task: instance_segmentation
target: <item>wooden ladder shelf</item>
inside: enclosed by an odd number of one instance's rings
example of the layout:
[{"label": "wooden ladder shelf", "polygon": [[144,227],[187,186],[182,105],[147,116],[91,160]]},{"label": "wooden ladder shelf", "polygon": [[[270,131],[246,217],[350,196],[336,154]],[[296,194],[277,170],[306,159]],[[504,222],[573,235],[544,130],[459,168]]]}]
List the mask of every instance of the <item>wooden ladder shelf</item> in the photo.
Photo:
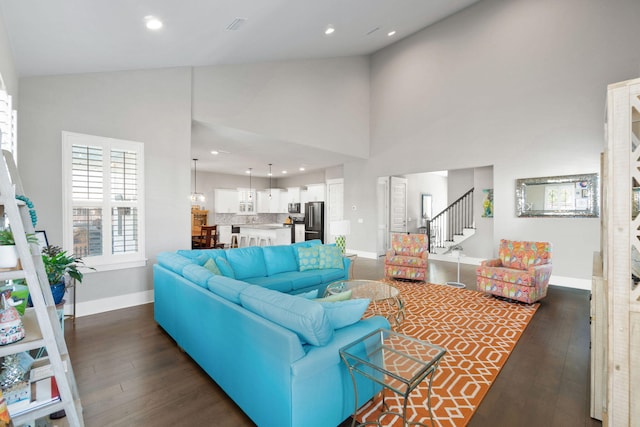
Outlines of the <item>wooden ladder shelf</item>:
[{"label": "wooden ladder shelf", "polygon": [[0,205],[3,207],[13,233],[21,267],[20,269],[0,272],[0,281],[24,279],[28,287],[33,307],[26,309],[22,319],[26,336],[21,340],[11,344],[0,346],[0,357],[44,348],[47,355],[36,360],[36,365],[50,365],[49,374],[55,377],[60,398],[47,404],[11,414],[14,425],[20,425],[30,420],[41,418],[64,409],[69,426],[83,426],[82,408],[76,383],[58,312],[54,303],[38,244],[27,242],[26,232],[32,234],[34,230],[27,205],[22,201],[16,199],[16,194],[24,194],[21,181],[11,153],[3,149],[3,158],[0,162]]}]

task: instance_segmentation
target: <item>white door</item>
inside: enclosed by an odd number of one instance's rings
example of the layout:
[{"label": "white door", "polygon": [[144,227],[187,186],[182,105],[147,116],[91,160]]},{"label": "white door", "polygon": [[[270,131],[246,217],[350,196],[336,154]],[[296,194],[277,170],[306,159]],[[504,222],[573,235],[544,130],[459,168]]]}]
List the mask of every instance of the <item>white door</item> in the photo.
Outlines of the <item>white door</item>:
[{"label": "white door", "polygon": [[379,177],[377,184],[377,212],[378,216],[377,225],[378,223],[377,232],[377,256],[384,256],[389,245],[389,177]]},{"label": "white door", "polygon": [[390,226],[389,228],[391,233],[405,233],[407,230],[407,185],[408,181],[406,178],[392,177],[390,179]]}]

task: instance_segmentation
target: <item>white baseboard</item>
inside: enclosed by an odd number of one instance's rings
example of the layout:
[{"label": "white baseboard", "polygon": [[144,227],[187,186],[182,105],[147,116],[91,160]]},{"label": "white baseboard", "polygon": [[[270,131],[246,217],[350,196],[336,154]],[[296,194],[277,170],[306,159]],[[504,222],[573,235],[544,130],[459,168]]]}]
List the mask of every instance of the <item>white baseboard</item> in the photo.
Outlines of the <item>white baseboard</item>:
[{"label": "white baseboard", "polygon": [[355,250],[345,249],[345,253],[358,255],[357,256],[359,257],[369,259],[377,259],[378,255],[374,252],[361,251]]},{"label": "white baseboard", "polygon": [[[119,309],[150,303],[154,301],[154,294],[153,290],[149,290],[120,296],[112,297],[84,302],[78,302],[76,305],[76,317],[80,317]],[[65,304],[65,314],[71,308],[66,305]]]}]

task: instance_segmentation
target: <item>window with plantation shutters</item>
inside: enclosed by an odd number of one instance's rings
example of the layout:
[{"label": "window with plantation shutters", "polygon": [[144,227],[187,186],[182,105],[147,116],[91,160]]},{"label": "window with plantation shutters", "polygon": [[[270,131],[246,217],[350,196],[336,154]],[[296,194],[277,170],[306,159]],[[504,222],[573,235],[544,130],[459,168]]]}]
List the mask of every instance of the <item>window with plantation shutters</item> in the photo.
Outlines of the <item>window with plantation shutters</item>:
[{"label": "window with plantation shutters", "polygon": [[145,256],[144,251],[143,161],[144,153],[142,143],[67,132],[63,132],[63,165],[65,180],[64,190],[65,194],[64,229],[65,248],[71,248],[74,254],[82,257],[87,265],[103,270],[144,265]]}]

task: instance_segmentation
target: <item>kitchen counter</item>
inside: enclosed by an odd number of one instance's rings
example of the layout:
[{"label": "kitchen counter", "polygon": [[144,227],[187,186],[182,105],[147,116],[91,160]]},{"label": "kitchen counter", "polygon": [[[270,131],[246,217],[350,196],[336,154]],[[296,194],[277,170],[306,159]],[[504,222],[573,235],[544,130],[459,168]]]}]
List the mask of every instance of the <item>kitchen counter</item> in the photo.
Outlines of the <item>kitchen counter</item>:
[{"label": "kitchen counter", "polygon": [[251,245],[254,246],[260,245],[260,240],[264,241],[263,245],[286,245],[291,244],[291,227],[286,227],[282,224],[247,224],[245,225],[240,225],[240,246],[249,246],[248,242],[251,241]]}]

